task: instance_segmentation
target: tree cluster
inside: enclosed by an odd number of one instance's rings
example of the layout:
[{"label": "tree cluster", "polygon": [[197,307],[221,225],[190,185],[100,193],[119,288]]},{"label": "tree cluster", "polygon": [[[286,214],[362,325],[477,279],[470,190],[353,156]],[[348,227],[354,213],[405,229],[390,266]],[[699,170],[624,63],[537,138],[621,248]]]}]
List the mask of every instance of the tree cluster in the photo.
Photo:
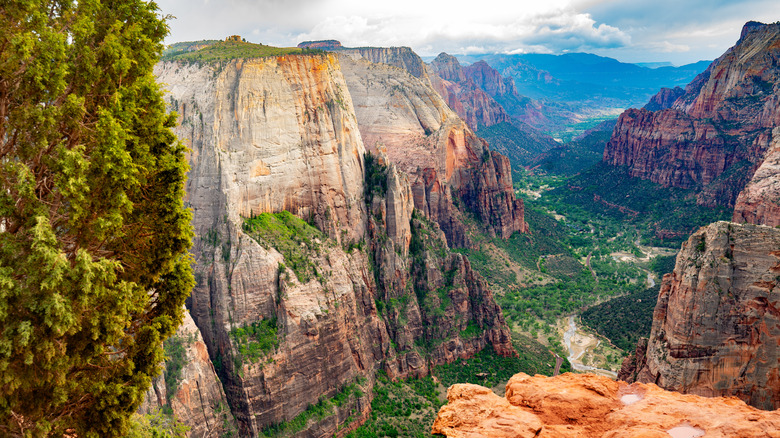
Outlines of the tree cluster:
[{"label": "tree cluster", "polygon": [[172,133],[176,115],[167,114],[160,89],[151,71],[162,50],[167,27],[155,4],[139,0],[13,0],[0,2],[0,436],[119,436],[127,430],[127,419],[138,407],[163,358],[162,343],[181,323],[183,302],[193,285],[188,249],[191,243],[190,213],[182,204],[186,171],[185,150]]}]

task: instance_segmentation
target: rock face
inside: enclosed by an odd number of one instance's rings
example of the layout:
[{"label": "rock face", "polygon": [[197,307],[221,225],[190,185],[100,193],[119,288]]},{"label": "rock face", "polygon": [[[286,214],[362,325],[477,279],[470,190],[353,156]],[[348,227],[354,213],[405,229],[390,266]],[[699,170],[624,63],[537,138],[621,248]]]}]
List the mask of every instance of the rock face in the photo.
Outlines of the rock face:
[{"label": "rock face", "polygon": [[[709,206],[733,206],[739,193],[762,161],[771,141],[771,130],[780,123],[780,23],[765,25],[751,24],[745,27],[742,38],[730,49],[686,87],[685,92],[674,101],[670,108],[657,111],[630,109],[621,115],[612,137],[605,148],[604,161],[615,166],[628,166],[632,176],[648,179],[661,185],[685,188],[695,188],[699,191],[697,203]],[[662,92],[653,99],[659,101],[658,108],[665,107],[675,92]]]},{"label": "rock face", "polygon": [[448,391],[448,404],[441,409],[431,431],[453,438],[486,437],[631,438],[696,437],[700,436],[753,438],[780,436],[780,413],[759,411],[734,398],[707,398],[666,391],[652,384],[616,382],[605,377],[587,374],[579,375],[568,373],[554,377],[531,376],[521,373],[514,376],[507,385],[505,398],[497,396],[490,390],[481,386],[460,384],[451,386]]},{"label": "rock face", "polygon": [[414,195],[414,207],[439,224],[450,246],[468,246],[468,241],[453,199],[457,200],[478,217],[491,233],[507,239],[514,231],[527,232],[527,227],[523,216],[524,208],[522,200],[514,198],[511,179],[511,170],[507,158],[490,150],[447,105],[427,81],[419,79],[407,71],[388,65],[374,63],[348,56],[342,56],[342,68],[354,105],[360,131],[366,147],[371,151],[385,150],[390,162],[409,175]]},{"label": "rock face", "polygon": [[771,146],[767,152],[764,160],[756,171],[748,184],[740,194],[737,199],[733,217],[733,221],[739,223],[749,223],[759,225],[780,226],[780,128],[774,128],[773,133],[773,138]]},{"label": "rock face", "polygon": [[[230,411],[224,392],[198,328],[190,316],[189,312],[185,312],[185,319],[172,339],[167,342],[177,342],[184,347],[178,351],[181,356],[175,358],[182,366],[177,376],[172,377],[164,374],[154,381],[147,394],[145,402],[140,409],[140,413],[148,413],[167,405],[171,408],[176,418],[190,427],[188,437],[205,437],[222,436],[236,430],[235,421]],[[168,395],[165,380],[175,380],[175,393]]]},{"label": "rock face", "polygon": [[190,175],[187,189],[188,199],[196,214],[195,233],[202,236],[219,222],[213,213],[201,222],[197,213],[201,209],[214,210],[213,185],[221,186],[220,202],[228,206],[229,219],[234,222],[258,212],[287,210],[300,217],[309,218],[333,237],[340,240],[339,228],[347,229],[349,238],[355,239],[363,234],[364,213],[361,201],[363,147],[349,97],[335,56],[294,56],[247,61],[238,60],[219,72],[192,64],[164,63],[158,65],[156,75],[168,88],[173,109],[180,113],[183,125],[178,129],[179,136],[189,140],[192,150]]},{"label": "rock face", "polygon": [[429,75],[434,88],[454,111],[474,130],[504,122],[509,122],[510,118],[501,105],[466,76],[457,59],[445,53],[440,53],[429,66],[433,73]]},{"label": "rock face", "polygon": [[368,47],[364,48],[350,48],[339,51],[339,54],[347,56],[355,60],[362,59],[373,63],[390,65],[407,71],[408,73],[417,78],[426,79],[427,75],[425,65],[421,58],[409,47],[392,47],[388,48],[378,47]]},{"label": "rock face", "polygon": [[[330,436],[344,433],[348,421],[361,422],[369,415],[375,371],[382,368],[392,376],[425,375],[430,365],[473,355],[490,342],[502,354],[514,354],[505,322],[487,287],[461,255],[451,253],[429,211],[412,218],[418,195],[400,167],[385,161],[383,170],[367,172],[362,135],[338,55],[302,55],[231,61],[222,65],[162,63],[155,70],[168,92],[168,100],[180,116],[179,137],[191,147],[186,203],[193,209],[195,274],[197,282],[188,304],[221,382],[241,436],[259,436],[267,428],[282,428],[313,404],[346,393],[344,402],[327,404],[330,416],[307,422],[294,436]],[[511,178],[500,157],[486,153],[487,160],[477,168],[461,166],[469,152],[453,131],[445,132],[454,137],[435,169],[450,179],[430,183],[456,187],[464,200],[474,195],[473,208],[500,214],[500,205],[488,200],[479,205],[481,195],[500,198],[488,190],[511,191]],[[283,253],[284,242],[261,237],[246,218],[286,210],[320,229],[299,248],[312,268],[309,276]],[[522,209],[507,200],[507,229],[522,223]],[[365,55],[402,62],[404,55],[381,49]],[[410,91],[409,98],[418,102],[430,97]],[[309,226],[297,219],[297,228]]]},{"label": "rock face", "polygon": [[298,44],[297,47],[305,49],[310,49],[333,50],[337,50],[343,48],[340,42],[336,40],[322,40],[320,41],[305,41]]},{"label": "rock face", "polygon": [[780,409],[780,349],[777,341],[780,337],[780,252],[780,230],[771,227],[719,222],[702,228],[683,245],[673,273],[665,275],[654,314],[653,325],[646,351],[628,359],[619,377],[642,382],[652,382],[666,389],[706,396],[733,395],[758,408],[767,409]]},{"label": "rock face", "polygon": [[659,111],[665,109],[671,108],[676,100],[680,97],[685,94],[685,90],[679,86],[672,89],[664,87],[655,95],[651,99],[643,108],[650,111]]}]

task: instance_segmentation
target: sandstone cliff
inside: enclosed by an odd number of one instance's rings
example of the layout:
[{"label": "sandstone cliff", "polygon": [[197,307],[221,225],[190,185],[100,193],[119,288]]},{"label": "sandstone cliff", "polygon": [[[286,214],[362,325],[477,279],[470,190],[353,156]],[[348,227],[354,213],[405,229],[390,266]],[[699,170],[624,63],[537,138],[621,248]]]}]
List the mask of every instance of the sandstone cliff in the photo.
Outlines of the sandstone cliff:
[{"label": "sandstone cliff", "polygon": [[685,94],[685,90],[679,86],[672,89],[664,87],[655,95],[651,99],[643,108],[650,111],[659,111],[665,109],[671,108],[676,100],[680,97]]},{"label": "sandstone cliff", "polygon": [[[366,173],[363,142],[349,89],[342,73],[339,57],[329,54],[263,58],[202,65],[171,62],[159,64],[155,70],[182,122],[176,132],[191,148],[186,202],[192,209],[196,237],[193,250],[197,283],[188,304],[221,381],[241,436],[281,433],[298,436],[330,436],[344,433],[350,422],[358,423],[368,416],[375,372],[381,367],[393,377],[427,373],[429,365],[473,355],[489,342],[506,355],[513,353],[507,327],[487,288],[461,256],[451,255],[445,241],[431,239],[411,253],[409,249],[417,228],[436,234],[439,225],[411,219],[416,197],[406,175],[391,166],[381,174]],[[489,174],[467,184],[455,159],[450,176],[462,190],[493,182]],[[328,414],[324,418],[307,415],[309,406],[319,403]],[[379,181],[384,189],[375,194],[366,188]],[[492,163],[502,160],[488,155]]]},{"label": "sandstone cliff", "polygon": [[652,331],[646,349],[626,361],[619,377],[623,379],[655,383],[666,389],[706,396],[734,395],[750,404],[763,409],[780,408],[780,352],[777,341],[780,337],[780,285],[778,281],[780,269],[780,230],[764,226],[718,222],[702,228],[683,244],[673,273],[665,275],[654,314]]},{"label": "sandstone cliff", "polygon": [[445,53],[441,53],[430,65],[433,74],[429,75],[433,87],[447,103],[468,125],[471,129],[476,130],[480,127],[491,126],[503,122],[507,122],[511,119],[502,106],[466,76],[457,59]]},{"label": "sandstone cliff", "polygon": [[448,391],[448,404],[442,407],[431,431],[455,438],[478,437],[605,438],[722,437],[757,438],[780,436],[780,413],[756,410],[733,398],[718,398],[712,399],[666,391],[652,384],[617,382],[601,376],[565,374],[554,377],[531,376],[521,373],[514,376],[507,385],[505,398],[499,397],[487,388],[468,384],[453,385]]},{"label": "sandstone cliff", "polygon": [[[177,419],[190,427],[188,436],[197,438],[223,436],[236,431],[236,425],[220,382],[198,328],[190,316],[189,312],[185,312],[184,320],[174,336],[166,342],[166,371],[153,384],[147,392],[145,401],[139,411],[143,413],[150,413],[165,406],[169,406]],[[172,394],[168,394],[168,389],[175,390]]]},{"label": "sandstone cliff", "polygon": [[427,74],[424,62],[410,47],[365,47],[363,48],[346,48],[338,51],[339,54],[347,56],[354,60],[362,59],[373,63],[390,65],[406,71],[413,76],[427,81]]},{"label": "sandstone cliff", "polygon": [[[357,340],[379,338],[383,325],[374,313],[357,303],[372,302],[366,282],[368,263],[367,257],[350,257],[338,248],[318,256],[328,258],[321,267],[324,274],[334,273],[326,287],[319,282],[301,282],[284,267],[285,258],[272,247],[264,247],[242,230],[243,219],[260,213],[287,210],[314,223],[336,242],[360,241],[365,231],[365,207],[363,201],[363,146],[336,57],[330,56],[295,56],[245,61],[237,60],[221,66],[166,63],[157,66],[158,79],[166,85],[172,105],[182,116],[177,132],[192,148],[187,194],[197,238],[193,247],[197,284],[188,303],[219,373],[242,435],[255,436],[270,425],[292,419],[321,396],[331,397],[375,367],[372,347]],[[272,319],[285,342],[261,358],[242,358],[236,334],[240,329]],[[364,409],[367,399],[358,397],[336,411],[335,420],[324,429],[335,431],[339,420]]]},{"label": "sandstone cliff", "polygon": [[[780,89],[778,84],[780,56],[780,23],[746,26],[738,43],[710,65],[708,69],[687,86],[684,93],[676,99],[670,108],[656,111],[630,109],[621,115],[612,137],[604,150],[604,161],[615,166],[628,166],[631,175],[667,186],[698,189],[698,204],[733,206],[739,193],[762,161],[771,141],[771,129],[780,123]],[[658,107],[665,107],[669,102],[662,102]]]},{"label": "sandstone cliff", "polygon": [[342,56],[342,68],[354,105],[360,131],[366,147],[371,151],[385,150],[390,162],[409,175],[414,195],[414,206],[427,217],[436,221],[444,232],[449,246],[467,246],[468,242],[456,203],[461,203],[487,226],[488,231],[506,239],[515,231],[528,231],[523,216],[524,208],[522,200],[514,198],[509,162],[507,158],[490,150],[447,105],[426,79],[422,80],[405,70],[388,65]]},{"label": "sandstone cliff", "polygon": [[749,223],[759,225],[780,226],[780,128],[774,128],[773,133],[773,138],[770,148],[767,152],[764,159],[745,188],[738,196],[733,217],[733,221],[740,223]]}]

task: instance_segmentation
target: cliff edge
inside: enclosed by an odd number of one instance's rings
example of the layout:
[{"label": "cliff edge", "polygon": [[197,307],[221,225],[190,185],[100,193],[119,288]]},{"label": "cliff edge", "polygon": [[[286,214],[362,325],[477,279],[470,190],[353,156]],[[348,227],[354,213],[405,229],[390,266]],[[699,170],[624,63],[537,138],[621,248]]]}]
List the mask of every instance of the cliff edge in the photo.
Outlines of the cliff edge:
[{"label": "cliff edge", "polygon": [[588,374],[580,375],[568,373],[554,377],[533,376],[520,373],[509,379],[505,397],[496,396],[490,389],[470,384],[456,384],[447,389],[448,404],[442,407],[431,431],[452,438],[483,437],[530,438],[534,437],[581,438],[648,438],[713,436],[718,437],[763,438],[780,436],[780,413],[757,410],[734,398],[707,398],[666,391],[653,384],[616,382],[605,377]]}]

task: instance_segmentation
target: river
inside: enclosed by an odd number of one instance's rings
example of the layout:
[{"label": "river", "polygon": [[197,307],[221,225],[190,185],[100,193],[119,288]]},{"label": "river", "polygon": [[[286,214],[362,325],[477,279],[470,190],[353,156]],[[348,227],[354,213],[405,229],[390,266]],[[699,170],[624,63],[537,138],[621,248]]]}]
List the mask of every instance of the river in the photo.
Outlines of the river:
[{"label": "river", "polygon": [[568,322],[568,328],[564,334],[564,344],[568,352],[567,358],[575,370],[579,371],[590,372],[616,379],[618,375],[613,371],[582,364],[581,359],[589,349],[596,348],[600,344],[600,340],[586,333],[578,332],[575,320],[575,316],[570,316]]}]

